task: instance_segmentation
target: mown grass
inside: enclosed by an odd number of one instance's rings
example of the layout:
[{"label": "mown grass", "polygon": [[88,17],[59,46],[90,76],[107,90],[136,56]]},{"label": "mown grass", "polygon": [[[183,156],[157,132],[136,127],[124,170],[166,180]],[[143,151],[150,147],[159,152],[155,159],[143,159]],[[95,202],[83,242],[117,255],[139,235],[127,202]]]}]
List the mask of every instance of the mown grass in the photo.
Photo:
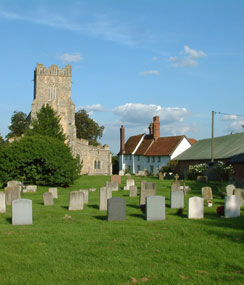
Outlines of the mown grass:
[{"label": "mown grass", "polygon": [[[240,218],[224,219],[217,216],[216,209],[219,205],[223,205],[223,200],[220,196],[215,183],[207,184],[213,187],[214,197],[214,206],[210,208],[205,207],[205,217],[201,220],[187,220],[187,201],[190,196],[201,196],[201,187],[205,185],[191,181],[186,182],[193,189],[185,196],[185,208],[181,217],[177,213],[177,209],[170,209],[170,185],[173,181],[160,181],[154,178],[146,178],[157,183],[157,194],[166,196],[166,220],[147,222],[138,206],[139,197],[130,198],[128,191],[113,192],[113,196],[118,196],[126,199],[126,221],[106,222],[106,211],[99,211],[99,190],[109,178],[104,176],[96,177],[83,176],[79,178],[73,186],[66,189],[58,188],[59,197],[53,206],[43,206],[42,193],[47,191],[47,187],[38,187],[38,193],[25,193],[21,197],[33,200],[33,225],[27,226],[12,226],[11,221],[11,207],[7,208],[6,214],[0,214],[0,247],[1,257],[0,284],[128,284],[133,283],[144,284],[244,284],[244,265],[243,244],[244,212],[242,208]],[[89,192],[89,204],[85,206],[84,211],[68,211],[69,192],[73,190],[93,188],[97,188],[96,192]],[[134,177],[139,185],[141,178]],[[124,176],[121,190],[125,183]]]}]

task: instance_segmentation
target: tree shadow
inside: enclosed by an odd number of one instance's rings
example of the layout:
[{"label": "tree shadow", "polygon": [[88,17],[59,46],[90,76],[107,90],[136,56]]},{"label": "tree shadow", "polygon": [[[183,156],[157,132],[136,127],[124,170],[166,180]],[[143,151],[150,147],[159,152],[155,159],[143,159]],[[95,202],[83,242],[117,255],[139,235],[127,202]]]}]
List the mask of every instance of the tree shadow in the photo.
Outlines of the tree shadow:
[{"label": "tree shadow", "polygon": [[93,218],[100,220],[107,220],[107,216],[93,216]]},{"label": "tree shadow", "polygon": [[10,224],[12,224],[12,218],[8,217],[7,219],[6,217],[6,221]]},{"label": "tree shadow", "polygon": [[99,209],[99,206],[94,204],[92,205],[88,205],[89,208]]},{"label": "tree shadow", "polygon": [[143,219],[144,221],[145,219],[144,215],[140,214],[130,214],[130,216]]}]

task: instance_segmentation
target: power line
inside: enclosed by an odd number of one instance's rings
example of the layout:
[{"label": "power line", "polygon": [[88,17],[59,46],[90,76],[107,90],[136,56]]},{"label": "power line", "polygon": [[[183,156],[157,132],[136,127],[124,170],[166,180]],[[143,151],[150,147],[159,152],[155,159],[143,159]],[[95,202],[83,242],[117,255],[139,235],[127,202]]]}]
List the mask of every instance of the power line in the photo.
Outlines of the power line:
[{"label": "power line", "polygon": [[232,115],[239,117],[244,117],[244,115],[232,114],[220,112],[215,112],[213,113],[223,115],[227,115],[234,116]]}]

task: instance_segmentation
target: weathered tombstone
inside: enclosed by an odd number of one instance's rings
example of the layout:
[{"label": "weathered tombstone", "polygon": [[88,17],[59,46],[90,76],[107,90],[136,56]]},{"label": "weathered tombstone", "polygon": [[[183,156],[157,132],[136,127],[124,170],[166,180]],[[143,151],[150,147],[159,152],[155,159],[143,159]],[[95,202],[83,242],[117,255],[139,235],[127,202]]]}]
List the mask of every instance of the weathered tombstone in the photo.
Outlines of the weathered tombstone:
[{"label": "weathered tombstone", "polygon": [[6,205],[11,205],[13,200],[20,199],[21,197],[21,190],[20,186],[16,185],[18,186],[11,186],[5,187],[5,192],[6,196],[5,197],[6,201]]},{"label": "weathered tombstone", "polygon": [[112,182],[106,181],[106,188],[109,188],[113,191],[118,191],[118,183],[115,181]]},{"label": "weathered tombstone", "polygon": [[110,189],[105,188],[107,187],[103,187],[101,188],[100,189],[100,197],[99,210],[102,211],[107,210],[107,199],[113,198],[112,197],[112,190]]},{"label": "weathered tombstone", "polygon": [[240,197],[236,195],[231,195],[233,196],[226,196],[225,199],[224,214],[226,218],[239,217],[240,215]]},{"label": "weathered tombstone", "polygon": [[117,182],[119,186],[120,183],[121,185],[121,176],[119,175],[112,175],[111,178],[111,182]]},{"label": "weathered tombstone", "polygon": [[79,190],[80,193],[81,191],[84,195],[84,204],[88,204],[88,198],[89,200],[88,194],[89,196],[89,191],[87,190]]},{"label": "weathered tombstone", "polygon": [[203,182],[207,183],[208,181],[208,176],[197,176],[197,182]]},{"label": "weathered tombstone", "polygon": [[165,197],[161,196],[148,196],[146,199],[146,219],[150,221],[157,220],[165,220]]},{"label": "weathered tombstone", "polygon": [[84,204],[84,196],[85,196],[84,192],[80,191],[71,191],[70,194],[69,207],[68,209],[69,211],[74,210],[83,210]]},{"label": "weathered tombstone", "polygon": [[137,176],[145,176],[145,174],[144,170],[139,170],[136,175]]},{"label": "weathered tombstone", "polygon": [[180,191],[171,191],[171,208],[179,209],[183,209],[184,207],[184,192]]},{"label": "weathered tombstone", "polygon": [[125,174],[124,170],[120,170],[119,172],[119,176],[124,176]]},{"label": "weathered tombstone", "polygon": [[[140,200],[140,206],[146,204],[146,197],[151,196],[155,196],[156,194],[156,187],[150,189],[148,185],[144,182],[142,183],[141,183]],[[152,185],[151,187],[153,187]]]},{"label": "weathered tombstone", "polygon": [[191,197],[193,198],[189,198],[188,209],[188,218],[191,219],[200,219],[204,217],[204,199],[199,197]]},{"label": "weathered tombstone", "polygon": [[96,190],[96,188],[90,188],[89,191],[91,192],[95,192]]},{"label": "weathered tombstone", "polygon": [[238,188],[237,187],[234,191],[234,195],[236,195],[240,197],[240,205],[241,207],[244,206],[244,189]]},{"label": "weathered tombstone", "polygon": [[51,192],[47,192],[43,193],[43,200],[44,206],[54,205],[53,204],[53,196]]},{"label": "weathered tombstone", "polygon": [[159,172],[159,180],[164,180],[164,173],[163,172]]},{"label": "weathered tombstone", "polygon": [[119,197],[115,197],[107,200],[107,208],[108,210],[107,215],[107,219],[108,221],[125,220],[125,199]]},{"label": "weathered tombstone", "polygon": [[26,192],[36,192],[37,190],[37,185],[27,185],[25,188]]},{"label": "weathered tombstone", "polygon": [[179,191],[180,189],[180,182],[177,180],[173,181],[173,183],[171,185],[171,191]]},{"label": "weathered tombstone", "polygon": [[212,200],[213,198],[212,192],[212,188],[207,186],[206,187],[202,187],[202,195],[204,200]]},{"label": "weathered tombstone", "polygon": [[129,197],[137,197],[137,186],[130,186],[130,190],[129,188],[130,192]]},{"label": "weathered tombstone", "polygon": [[32,224],[32,200],[26,199],[16,199],[18,200],[13,200],[12,205],[12,224],[15,225],[28,225]]},{"label": "weathered tombstone", "polygon": [[21,181],[17,181],[13,180],[14,181],[8,181],[7,183],[7,187],[18,186],[22,187],[20,186],[22,186],[22,182]]},{"label": "weathered tombstone", "polygon": [[58,193],[57,188],[49,188],[49,192],[51,192],[53,196],[53,198],[58,198]]},{"label": "weathered tombstone", "polygon": [[6,211],[5,195],[5,193],[1,191],[0,194],[0,213],[5,213]]},{"label": "weathered tombstone", "polygon": [[124,186],[124,190],[129,190],[130,188],[130,186],[135,186],[135,181],[132,179],[127,179],[126,184],[126,186]]},{"label": "weathered tombstone", "polygon": [[125,174],[125,176],[130,177],[131,175],[132,174],[129,173]]},{"label": "weathered tombstone", "polygon": [[226,190],[227,196],[230,196],[234,194],[235,186],[236,185],[230,184],[226,186]]}]

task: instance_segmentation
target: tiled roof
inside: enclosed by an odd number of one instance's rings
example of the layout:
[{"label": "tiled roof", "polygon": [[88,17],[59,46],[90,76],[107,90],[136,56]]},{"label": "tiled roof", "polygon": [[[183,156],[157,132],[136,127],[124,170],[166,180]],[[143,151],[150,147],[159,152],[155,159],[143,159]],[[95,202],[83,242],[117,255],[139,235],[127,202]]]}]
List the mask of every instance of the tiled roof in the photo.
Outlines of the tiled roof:
[{"label": "tiled roof", "polygon": [[131,154],[133,152],[140,141],[144,134],[139,134],[141,135],[132,136],[129,138],[125,144],[125,154]]},{"label": "tiled roof", "polygon": [[184,137],[185,136],[174,136],[170,137],[163,137],[159,138],[155,141],[153,143],[146,153],[144,154],[147,156],[170,156],[179,144]]},{"label": "tiled roof", "polygon": [[192,145],[197,142],[197,140],[193,138],[188,138],[188,140],[191,144]]},{"label": "tiled roof", "polygon": [[152,135],[146,135],[143,140],[141,144],[135,153],[135,155],[144,155],[145,153],[153,142],[153,139]]}]

